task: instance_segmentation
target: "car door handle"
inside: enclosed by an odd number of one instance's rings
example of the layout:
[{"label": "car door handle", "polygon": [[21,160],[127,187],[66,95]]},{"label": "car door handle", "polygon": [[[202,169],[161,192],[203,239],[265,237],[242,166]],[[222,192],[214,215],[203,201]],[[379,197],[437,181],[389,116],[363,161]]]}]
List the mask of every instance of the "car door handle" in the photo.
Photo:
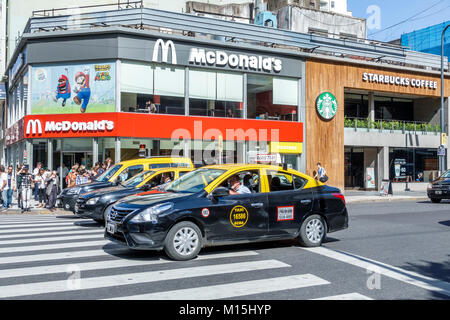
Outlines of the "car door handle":
[{"label": "car door handle", "polygon": [[306,204],[304,205],[309,204],[312,202],[310,199],[305,199],[307,200],[301,200],[301,204]]},{"label": "car door handle", "polygon": [[262,203],[252,203],[251,206],[255,208],[261,208],[265,205]]}]

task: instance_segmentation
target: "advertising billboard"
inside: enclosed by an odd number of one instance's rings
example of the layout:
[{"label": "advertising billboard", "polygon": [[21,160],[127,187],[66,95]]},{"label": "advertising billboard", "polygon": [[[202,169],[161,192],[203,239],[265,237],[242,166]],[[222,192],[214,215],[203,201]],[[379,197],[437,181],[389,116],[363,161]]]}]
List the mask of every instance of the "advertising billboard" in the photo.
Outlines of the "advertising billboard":
[{"label": "advertising billboard", "polygon": [[45,66],[34,66],[32,73],[31,99],[32,107],[32,114],[63,114],[115,112],[115,63],[97,63],[95,64],[72,64]]}]

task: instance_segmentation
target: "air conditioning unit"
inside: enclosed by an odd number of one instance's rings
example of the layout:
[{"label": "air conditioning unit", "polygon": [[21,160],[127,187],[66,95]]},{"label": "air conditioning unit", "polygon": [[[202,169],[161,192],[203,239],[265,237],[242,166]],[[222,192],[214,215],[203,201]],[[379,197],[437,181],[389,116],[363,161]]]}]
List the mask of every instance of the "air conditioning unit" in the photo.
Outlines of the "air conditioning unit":
[{"label": "air conditioning unit", "polygon": [[277,16],[271,12],[267,11],[263,11],[258,13],[255,19],[255,25],[277,28]]}]

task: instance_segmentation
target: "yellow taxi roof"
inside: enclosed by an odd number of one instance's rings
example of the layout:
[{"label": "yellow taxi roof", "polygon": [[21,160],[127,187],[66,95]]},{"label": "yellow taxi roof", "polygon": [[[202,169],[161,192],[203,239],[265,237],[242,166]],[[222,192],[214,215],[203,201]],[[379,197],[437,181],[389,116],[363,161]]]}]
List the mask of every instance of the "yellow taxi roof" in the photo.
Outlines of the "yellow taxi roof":
[{"label": "yellow taxi roof", "polygon": [[128,166],[136,164],[144,164],[151,163],[149,164],[160,163],[188,163],[192,164],[192,162],[190,158],[184,157],[153,157],[149,158],[146,158],[136,159],[119,162],[118,164],[123,165],[128,165]]}]

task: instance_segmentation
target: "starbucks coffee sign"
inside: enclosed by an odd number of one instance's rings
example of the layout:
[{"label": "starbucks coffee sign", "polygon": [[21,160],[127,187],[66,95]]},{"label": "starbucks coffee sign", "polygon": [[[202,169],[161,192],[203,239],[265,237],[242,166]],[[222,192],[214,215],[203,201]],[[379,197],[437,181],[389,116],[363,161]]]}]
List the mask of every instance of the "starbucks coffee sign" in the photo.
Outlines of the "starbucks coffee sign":
[{"label": "starbucks coffee sign", "polygon": [[316,102],[316,109],[318,113],[322,118],[326,120],[330,120],[333,119],[337,112],[337,109],[338,105],[337,100],[334,95],[329,92],[325,92],[321,94],[320,94]]}]

